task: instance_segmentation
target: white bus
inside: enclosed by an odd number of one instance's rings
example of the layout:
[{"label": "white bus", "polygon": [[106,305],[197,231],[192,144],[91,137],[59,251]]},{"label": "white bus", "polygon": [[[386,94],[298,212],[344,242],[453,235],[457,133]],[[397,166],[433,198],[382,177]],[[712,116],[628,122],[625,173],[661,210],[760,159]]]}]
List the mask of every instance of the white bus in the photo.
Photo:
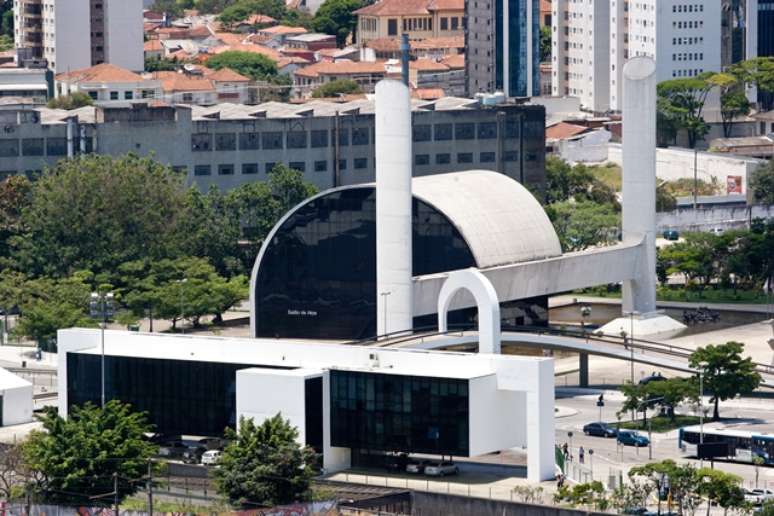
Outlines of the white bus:
[{"label": "white bus", "polygon": [[[703,443],[724,443],[729,445],[729,453],[728,460],[751,463],[754,456],[762,458],[767,465],[774,465],[774,433],[729,429],[710,428],[705,425],[703,433]],[[691,455],[697,455],[697,446],[700,442],[701,428],[698,426],[684,427],[679,430],[678,445],[681,449]]]}]

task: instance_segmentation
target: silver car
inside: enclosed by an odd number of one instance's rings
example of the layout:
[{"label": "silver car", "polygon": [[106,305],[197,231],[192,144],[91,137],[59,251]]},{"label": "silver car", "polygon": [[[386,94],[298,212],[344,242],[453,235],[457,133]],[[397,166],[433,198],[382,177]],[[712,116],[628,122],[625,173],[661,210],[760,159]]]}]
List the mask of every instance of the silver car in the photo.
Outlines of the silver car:
[{"label": "silver car", "polygon": [[406,473],[421,474],[425,471],[426,466],[431,463],[426,460],[416,461],[418,460],[411,460],[406,466]]},{"label": "silver car", "polygon": [[456,464],[450,462],[444,461],[446,462],[432,462],[427,464],[424,471],[425,475],[441,477],[449,475],[455,475],[459,473],[459,469]]}]

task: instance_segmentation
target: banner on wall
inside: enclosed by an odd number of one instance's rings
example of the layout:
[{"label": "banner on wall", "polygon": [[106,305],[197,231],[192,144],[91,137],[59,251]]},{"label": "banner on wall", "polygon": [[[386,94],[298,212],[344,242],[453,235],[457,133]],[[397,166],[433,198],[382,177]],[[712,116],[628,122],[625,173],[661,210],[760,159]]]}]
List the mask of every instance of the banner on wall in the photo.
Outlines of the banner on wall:
[{"label": "banner on wall", "polygon": [[727,194],[742,194],[742,176],[727,176]]}]

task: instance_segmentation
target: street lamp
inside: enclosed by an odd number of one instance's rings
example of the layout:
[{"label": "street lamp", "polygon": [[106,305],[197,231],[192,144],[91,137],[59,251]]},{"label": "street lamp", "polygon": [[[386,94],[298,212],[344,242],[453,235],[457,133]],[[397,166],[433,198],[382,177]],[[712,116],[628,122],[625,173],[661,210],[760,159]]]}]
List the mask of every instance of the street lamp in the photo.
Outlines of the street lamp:
[{"label": "street lamp", "polygon": [[101,332],[101,407],[104,408],[105,404],[105,331],[108,320],[114,316],[114,294],[111,292],[100,293],[96,292],[92,292],[90,298],[90,313],[91,317],[99,319]]},{"label": "street lamp", "polygon": [[388,327],[387,320],[387,306],[388,296],[391,295],[391,291],[385,291],[380,293],[383,299],[384,317],[383,327],[383,331],[382,335],[386,336]]},{"label": "street lamp", "polygon": [[629,316],[630,320],[629,345],[630,349],[630,367],[631,383],[634,384],[634,317],[640,315],[640,312],[636,311],[628,311],[623,313],[623,315]]},{"label": "street lamp", "polygon": [[592,481],[594,480],[593,463],[593,458],[594,452],[593,448],[588,450],[589,458],[589,462],[591,477]]},{"label": "street lamp", "polygon": [[573,456],[572,453],[572,439],[573,435],[574,435],[572,431],[568,431],[567,434],[569,441],[569,452],[568,454],[571,461]]}]

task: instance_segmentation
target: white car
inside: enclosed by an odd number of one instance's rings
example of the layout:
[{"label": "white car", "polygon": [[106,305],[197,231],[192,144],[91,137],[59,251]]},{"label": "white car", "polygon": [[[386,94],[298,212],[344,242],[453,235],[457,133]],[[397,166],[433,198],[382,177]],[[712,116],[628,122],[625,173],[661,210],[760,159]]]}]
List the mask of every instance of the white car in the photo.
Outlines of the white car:
[{"label": "white car", "polygon": [[459,469],[454,463],[450,462],[432,462],[427,464],[424,471],[425,475],[442,477],[448,475],[455,475],[459,473]]},{"label": "white car", "polygon": [[222,455],[222,452],[218,450],[207,450],[202,456],[201,463],[204,465],[216,465],[219,461]]},{"label": "white car", "polygon": [[744,496],[745,500],[752,503],[756,505],[761,505],[766,502],[774,499],[774,492],[768,489],[744,489]]}]

